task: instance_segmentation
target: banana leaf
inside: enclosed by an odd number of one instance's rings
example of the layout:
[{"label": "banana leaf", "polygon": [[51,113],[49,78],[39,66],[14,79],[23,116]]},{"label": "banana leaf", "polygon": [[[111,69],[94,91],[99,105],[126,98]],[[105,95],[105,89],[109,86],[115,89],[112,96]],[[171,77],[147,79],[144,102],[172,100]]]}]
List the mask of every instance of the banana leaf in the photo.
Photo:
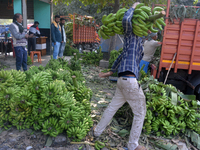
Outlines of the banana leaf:
[{"label": "banana leaf", "polygon": [[199,149],[200,149],[200,135],[195,132],[188,129],[186,131],[186,136],[190,138],[191,138],[191,143],[192,141],[193,145]]},{"label": "banana leaf", "polygon": [[47,147],[51,146],[51,145],[53,141],[52,142],[52,138],[53,137],[49,136],[46,142],[45,146],[49,146]]},{"label": "banana leaf", "polygon": [[186,101],[196,100],[196,96],[194,95],[184,95],[183,93],[179,92],[178,91],[178,95],[183,99]]},{"label": "banana leaf", "polygon": [[156,145],[156,146],[165,150],[177,150],[178,149],[177,145],[169,143],[164,142],[160,140],[158,141],[157,141],[149,140]]},{"label": "banana leaf", "polygon": [[171,103],[176,106],[177,104],[177,100],[178,96],[177,98],[177,93],[173,92],[171,92]]},{"label": "banana leaf", "polygon": [[128,131],[124,129],[122,129],[122,130],[118,132],[119,136],[124,137],[128,135],[129,135],[129,131]]}]

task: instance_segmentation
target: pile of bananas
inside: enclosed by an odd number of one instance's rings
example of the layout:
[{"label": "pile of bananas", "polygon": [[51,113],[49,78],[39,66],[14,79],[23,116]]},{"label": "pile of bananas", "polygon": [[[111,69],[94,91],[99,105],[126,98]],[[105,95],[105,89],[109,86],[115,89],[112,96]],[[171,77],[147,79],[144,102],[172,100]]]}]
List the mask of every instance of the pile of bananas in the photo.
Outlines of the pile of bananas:
[{"label": "pile of bananas", "polygon": [[[83,139],[87,134],[89,130],[93,125],[93,122],[91,116],[90,99],[92,95],[92,91],[84,85],[84,80],[82,75],[80,75],[80,71],[65,70],[67,63],[56,60],[51,60],[48,65],[49,66],[44,67],[40,66],[41,67],[32,66],[28,71],[24,72],[13,70],[8,71],[0,70],[0,127],[7,129],[15,125],[19,130],[30,128],[37,130],[41,130],[45,135],[49,135],[55,137],[60,133],[66,132],[68,137],[72,137],[72,141],[79,141]],[[73,83],[72,75],[76,75],[77,77]]]},{"label": "pile of bananas", "polygon": [[[147,102],[147,111],[143,128],[144,132],[148,134],[153,133],[154,133],[158,136],[164,135],[168,136],[172,134],[175,135],[182,133],[185,133],[185,129],[188,128],[193,130],[200,134],[200,106],[198,105],[196,100],[193,100],[189,102],[188,101],[184,101],[178,93],[179,93],[175,87],[171,85],[164,85],[163,83],[159,83],[158,81],[148,77],[144,77],[140,82],[143,87]],[[170,93],[175,93],[175,96],[170,96]],[[145,83],[149,83],[148,85]]]},{"label": "pile of bananas", "polygon": [[[133,33],[138,36],[140,37],[147,36],[148,34],[148,30],[150,30],[152,32],[156,33],[159,31],[156,29],[154,29],[154,27],[160,29],[158,30],[163,30],[162,26],[165,26],[163,15],[165,14],[159,13],[164,10],[162,7],[155,7],[152,12],[151,9],[151,8],[147,6],[144,6],[144,3],[141,3],[136,6],[132,19],[132,23]],[[104,39],[108,39],[116,34],[124,34],[124,28],[123,30],[122,20],[124,15],[127,10],[126,8],[121,8],[123,9],[118,10],[116,14],[110,13],[107,17],[105,14],[102,18],[102,22],[103,24],[98,32],[99,36],[103,38]]]},{"label": "pile of bananas", "polygon": [[[143,75],[143,78],[139,81],[146,97],[146,104],[147,110],[143,127],[143,132],[147,134],[152,134],[158,136],[165,136],[176,135],[181,134],[186,132],[186,129],[190,129],[194,131],[200,135],[200,102],[196,101],[197,100],[186,101],[182,98],[181,98],[183,94],[179,92],[174,86],[170,85],[164,85],[163,83],[159,82],[151,76]],[[130,127],[132,123],[133,115],[132,111],[129,105],[127,104],[120,108],[115,117],[118,118],[122,118],[127,121],[125,126]]]}]

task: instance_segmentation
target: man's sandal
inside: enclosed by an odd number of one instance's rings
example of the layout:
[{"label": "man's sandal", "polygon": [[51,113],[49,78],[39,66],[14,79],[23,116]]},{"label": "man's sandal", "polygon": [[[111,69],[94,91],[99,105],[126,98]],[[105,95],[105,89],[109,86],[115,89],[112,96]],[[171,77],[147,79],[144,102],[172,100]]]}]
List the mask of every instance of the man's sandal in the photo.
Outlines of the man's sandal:
[{"label": "man's sandal", "polygon": [[143,146],[139,145],[135,150],[148,150]]}]

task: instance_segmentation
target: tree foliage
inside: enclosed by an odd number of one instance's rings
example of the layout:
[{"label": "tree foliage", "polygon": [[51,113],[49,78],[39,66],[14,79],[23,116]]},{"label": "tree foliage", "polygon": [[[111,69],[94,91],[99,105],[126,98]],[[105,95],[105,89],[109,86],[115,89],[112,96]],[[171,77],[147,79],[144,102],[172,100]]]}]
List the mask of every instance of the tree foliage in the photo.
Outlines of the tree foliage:
[{"label": "tree foliage", "polygon": [[[134,2],[141,2],[146,4],[147,5],[151,5],[152,3],[159,4],[167,4],[167,0],[133,0],[135,1],[129,0],[120,0],[120,6],[126,7],[130,7]],[[95,3],[93,4],[98,4],[99,7],[98,8],[102,9],[103,7],[108,6],[114,6],[114,5],[116,1],[117,0],[108,0],[110,1],[106,0],[78,0],[81,1],[85,6]],[[64,4],[68,5],[74,1],[72,0],[53,0],[54,4],[56,5],[61,3]]]},{"label": "tree foliage", "polygon": [[85,6],[81,1],[77,0],[73,0],[69,5],[60,3],[61,4],[54,5],[54,12],[55,16],[56,14],[64,16],[67,16],[68,14],[72,14],[76,13],[82,15],[93,16],[95,19],[97,24],[101,24],[101,19],[103,15],[107,15],[112,12],[113,12],[113,7],[111,6],[107,6],[101,9],[101,10],[99,13],[97,10],[100,4],[97,4],[93,3]]}]

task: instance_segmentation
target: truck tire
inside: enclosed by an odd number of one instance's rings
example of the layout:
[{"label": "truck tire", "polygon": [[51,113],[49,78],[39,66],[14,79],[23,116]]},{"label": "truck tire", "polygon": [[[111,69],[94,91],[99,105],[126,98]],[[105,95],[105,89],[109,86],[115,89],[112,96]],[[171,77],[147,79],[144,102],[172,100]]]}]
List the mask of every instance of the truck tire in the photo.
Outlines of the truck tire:
[{"label": "truck tire", "polygon": [[196,86],[195,89],[194,94],[196,95],[196,99],[199,100],[200,100],[200,84]]},{"label": "truck tire", "polygon": [[80,43],[78,47],[79,53],[83,53],[83,47]]}]

